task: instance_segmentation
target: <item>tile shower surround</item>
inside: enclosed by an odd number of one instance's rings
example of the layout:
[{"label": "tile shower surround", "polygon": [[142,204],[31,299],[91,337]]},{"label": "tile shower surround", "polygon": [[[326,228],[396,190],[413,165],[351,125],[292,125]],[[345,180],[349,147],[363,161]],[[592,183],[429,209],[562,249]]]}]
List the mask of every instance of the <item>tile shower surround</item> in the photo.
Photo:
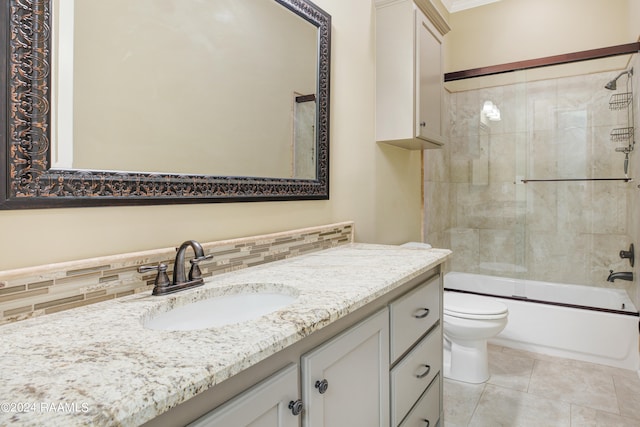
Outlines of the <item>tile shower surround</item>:
[{"label": "tile shower surround", "polygon": [[[176,248],[161,249],[81,260],[13,270],[0,271],[0,325],[117,298],[152,289],[156,273],[138,273],[137,268],[142,265],[168,264],[170,278],[172,274]],[[203,276],[207,277],[329,248],[353,242],[354,225],[352,221],[251,237],[211,242],[201,242],[206,255],[213,254],[213,259],[200,264]]]},{"label": "tile shower surround", "polygon": [[[609,131],[626,124],[626,112],[610,111],[608,103],[612,92],[604,89],[603,85],[618,73],[614,71],[464,91],[447,94],[450,142],[443,150],[432,150],[425,154],[425,240],[437,247],[451,248],[455,253],[449,266],[452,270],[547,281],[626,289],[637,302],[637,284],[623,281],[605,282],[610,268],[619,271],[631,271],[628,261],[619,258],[618,253],[638,238],[636,209],[638,205],[637,179],[633,183],[613,182],[568,182],[519,184],[519,178],[622,177],[624,154],[615,151],[617,144],[610,141]],[[502,121],[480,125],[480,112],[484,100],[492,100],[502,111]],[[640,158],[636,148],[630,156],[630,177],[637,178]],[[639,86],[637,72],[633,79],[636,96]],[[624,90],[624,81],[619,81],[619,89]],[[637,56],[631,65],[639,66]]]}]

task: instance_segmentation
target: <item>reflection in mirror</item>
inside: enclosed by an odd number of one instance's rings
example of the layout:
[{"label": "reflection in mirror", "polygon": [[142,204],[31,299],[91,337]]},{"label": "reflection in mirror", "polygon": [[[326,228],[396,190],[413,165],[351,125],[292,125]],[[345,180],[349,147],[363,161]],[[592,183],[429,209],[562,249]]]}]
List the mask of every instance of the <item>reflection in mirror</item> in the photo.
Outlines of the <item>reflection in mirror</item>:
[{"label": "reflection in mirror", "polygon": [[0,181],[0,209],[122,204],[143,204],[306,199],[328,199],[329,72],[331,16],[306,0],[53,0],[8,0],[8,7],[0,9],[2,57],[7,66],[0,69],[1,96],[10,113],[7,127],[0,127],[4,179]]},{"label": "reflection in mirror", "polygon": [[315,93],[317,62],[317,28],[271,0],[109,0],[54,0],[53,61],[54,119],[52,123],[53,167],[62,168],[315,179],[314,151],[315,97],[304,103],[306,108],[298,112],[296,98]]}]

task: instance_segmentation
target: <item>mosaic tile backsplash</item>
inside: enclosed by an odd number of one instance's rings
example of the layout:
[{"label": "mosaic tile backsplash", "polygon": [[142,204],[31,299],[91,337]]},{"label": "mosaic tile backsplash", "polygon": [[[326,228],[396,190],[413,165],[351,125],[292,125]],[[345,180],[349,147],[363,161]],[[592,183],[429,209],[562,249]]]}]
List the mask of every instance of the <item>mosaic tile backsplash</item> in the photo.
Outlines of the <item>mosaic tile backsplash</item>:
[{"label": "mosaic tile backsplash", "polygon": [[[175,256],[175,247],[88,259],[13,270],[0,271],[0,324],[8,323],[134,294],[152,289],[156,273],[137,273],[138,266],[164,263],[169,266],[168,275],[172,275]],[[214,258],[199,264],[205,278],[211,276],[329,248],[353,242],[354,225],[351,221],[334,224],[257,236],[212,242],[201,242],[206,255],[212,254]],[[192,255],[190,250],[187,257],[187,272],[188,260]]]}]

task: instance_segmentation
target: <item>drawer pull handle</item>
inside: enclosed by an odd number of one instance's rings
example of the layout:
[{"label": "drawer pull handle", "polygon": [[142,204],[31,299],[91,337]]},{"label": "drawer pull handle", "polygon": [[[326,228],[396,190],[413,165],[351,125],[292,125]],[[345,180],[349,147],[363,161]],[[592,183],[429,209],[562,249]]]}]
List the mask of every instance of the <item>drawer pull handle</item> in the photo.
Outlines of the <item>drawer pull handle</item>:
[{"label": "drawer pull handle", "polygon": [[303,409],[303,404],[302,400],[299,399],[295,401],[290,401],[288,407],[291,411],[294,416],[299,416]]},{"label": "drawer pull handle", "polygon": [[420,379],[424,378],[425,377],[429,374],[430,370],[431,369],[429,365],[420,365],[426,368],[425,372],[418,374],[416,374],[416,377]]},{"label": "drawer pull handle", "polygon": [[428,308],[421,308],[415,311],[413,316],[418,319],[422,319],[428,316],[430,311]]},{"label": "drawer pull handle", "polygon": [[424,427],[429,427],[430,425],[430,423],[428,419],[422,419],[422,421],[426,423]]},{"label": "drawer pull handle", "polygon": [[319,390],[317,391],[321,394],[323,394],[327,391],[328,387],[328,381],[325,379],[314,382],[316,383],[315,384],[315,388]]}]

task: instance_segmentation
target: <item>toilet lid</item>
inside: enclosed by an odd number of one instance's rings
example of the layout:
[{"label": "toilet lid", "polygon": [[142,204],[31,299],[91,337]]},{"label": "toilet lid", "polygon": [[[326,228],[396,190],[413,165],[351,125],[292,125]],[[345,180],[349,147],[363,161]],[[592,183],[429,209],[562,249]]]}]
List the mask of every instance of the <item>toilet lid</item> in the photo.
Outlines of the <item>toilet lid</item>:
[{"label": "toilet lid", "polygon": [[457,317],[478,318],[485,316],[489,316],[492,318],[506,316],[508,309],[506,305],[496,300],[471,294],[455,292],[444,292],[444,313]]}]

